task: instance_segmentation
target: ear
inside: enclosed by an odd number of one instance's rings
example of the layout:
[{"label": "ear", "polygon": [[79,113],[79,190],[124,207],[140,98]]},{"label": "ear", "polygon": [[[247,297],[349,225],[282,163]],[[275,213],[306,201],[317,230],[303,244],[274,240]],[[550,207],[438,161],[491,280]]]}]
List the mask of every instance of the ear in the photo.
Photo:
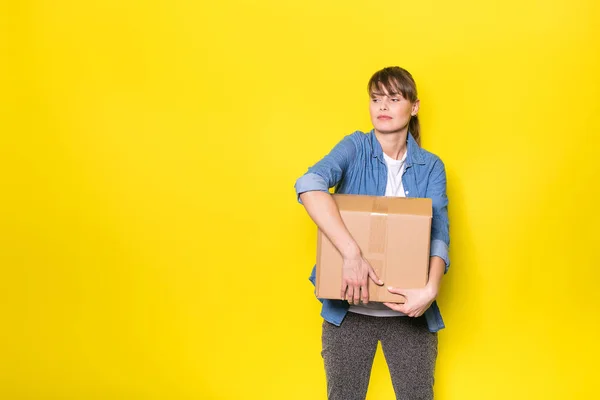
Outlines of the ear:
[{"label": "ear", "polygon": [[413,103],[411,112],[411,116],[416,116],[419,110],[420,104],[420,100],[418,99]]}]

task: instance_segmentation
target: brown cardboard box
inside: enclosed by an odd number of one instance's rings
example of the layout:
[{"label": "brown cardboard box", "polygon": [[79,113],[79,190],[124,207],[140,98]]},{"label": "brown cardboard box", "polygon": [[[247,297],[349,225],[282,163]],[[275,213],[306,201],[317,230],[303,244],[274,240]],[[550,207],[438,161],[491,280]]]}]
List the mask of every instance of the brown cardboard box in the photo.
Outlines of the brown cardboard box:
[{"label": "brown cardboard box", "polygon": [[[430,236],[432,213],[432,199],[418,198],[386,197],[334,194],[333,197],[337,204],[344,223],[362,251],[363,256],[369,261],[384,285],[379,287],[370,278],[368,285],[370,301],[404,303],[404,297],[391,293],[387,290],[388,286],[403,288],[418,288],[426,285],[428,278],[430,251]],[[316,292],[317,298],[339,299],[342,279],[342,257],[327,237],[319,229],[317,245]]]}]

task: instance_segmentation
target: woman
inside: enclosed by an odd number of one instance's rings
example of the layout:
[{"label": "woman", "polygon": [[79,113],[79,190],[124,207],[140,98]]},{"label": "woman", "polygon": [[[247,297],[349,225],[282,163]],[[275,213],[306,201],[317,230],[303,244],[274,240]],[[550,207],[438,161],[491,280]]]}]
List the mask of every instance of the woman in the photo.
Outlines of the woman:
[{"label": "woman", "polygon": [[[358,131],[345,137],[333,150],[298,179],[295,186],[298,197],[312,219],[338,249],[343,259],[341,296],[343,300],[321,300],[323,321],[322,352],[325,366],[329,399],[365,399],[372,365],[377,345],[380,341],[389,368],[396,397],[404,399],[432,399],[434,370],[437,353],[437,331],[445,327],[435,300],[442,277],[448,268],[449,225],[448,221],[445,168],[440,158],[420,147],[419,105],[416,85],[410,73],[399,67],[389,67],[376,72],[369,81],[370,113],[373,129],[366,134]],[[429,278],[425,288],[400,290],[389,286],[388,291],[405,296],[405,304],[381,303],[368,303],[368,278],[379,285],[383,285],[346,228],[335,203],[328,190],[335,185],[336,193],[385,196],[420,197],[432,199],[433,213],[431,236]],[[310,280],[315,283],[315,267]]]}]

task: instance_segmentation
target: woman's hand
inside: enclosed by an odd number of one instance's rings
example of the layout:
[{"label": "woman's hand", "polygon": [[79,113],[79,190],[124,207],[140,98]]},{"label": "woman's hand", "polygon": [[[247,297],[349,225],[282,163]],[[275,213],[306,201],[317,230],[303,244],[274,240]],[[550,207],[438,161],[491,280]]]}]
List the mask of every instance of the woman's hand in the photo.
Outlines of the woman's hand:
[{"label": "woman's hand", "polygon": [[410,317],[418,317],[424,314],[424,313],[430,306],[437,296],[437,291],[432,285],[428,285],[423,288],[415,289],[401,289],[390,287],[387,289],[392,293],[402,295],[406,300],[404,304],[392,303],[383,303],[388,307],[393,310],[401,312]]},{"label": "woman's hand", "polygon": [[342,281],[341,294],[341,298],[346,300],[351,304],[358,305],[361,299],[363,303],[367,304],[369,299],[368,288],[368,278],[372,279],[377,285],[383,285],[383,283],[378,277],[373,269],[366,259],[359,254],[348,257],[343,257]]}]

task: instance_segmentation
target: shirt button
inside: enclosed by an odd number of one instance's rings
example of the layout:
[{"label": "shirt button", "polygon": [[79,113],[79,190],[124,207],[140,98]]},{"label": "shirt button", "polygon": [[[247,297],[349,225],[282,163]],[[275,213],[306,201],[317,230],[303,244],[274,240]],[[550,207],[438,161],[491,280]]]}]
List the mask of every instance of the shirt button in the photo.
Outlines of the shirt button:
[{"label": "shirt button", "polygon": [[407,191],[404,193],[408,195],[409,193],[409,191]]}]

